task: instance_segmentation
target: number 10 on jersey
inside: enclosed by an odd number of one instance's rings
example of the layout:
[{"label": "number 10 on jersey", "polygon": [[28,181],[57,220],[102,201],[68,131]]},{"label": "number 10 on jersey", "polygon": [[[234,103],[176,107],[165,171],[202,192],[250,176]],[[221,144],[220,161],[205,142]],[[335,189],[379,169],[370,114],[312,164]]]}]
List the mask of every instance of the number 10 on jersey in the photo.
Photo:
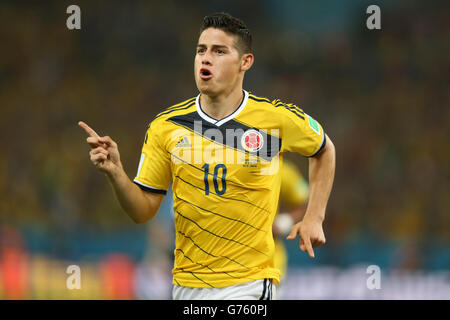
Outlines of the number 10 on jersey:
[{"label": "number 10 on jersey", "polygon": [[[214,167],[213,176],[213,180],[215,192],[218,195],[223,195],[226,191],[226,179],[227,169],[225,165],[223,164],[218,164]],[[209,175],[210,175],[209,170],[210,165],[205,163],[202,167],[204,170],[205,196],[209,194],[209,183],[208,179]],[[219,171],[221,171],[220,174],[221,185],[219,189],[219,186],[218,178],[219,176]]]}]

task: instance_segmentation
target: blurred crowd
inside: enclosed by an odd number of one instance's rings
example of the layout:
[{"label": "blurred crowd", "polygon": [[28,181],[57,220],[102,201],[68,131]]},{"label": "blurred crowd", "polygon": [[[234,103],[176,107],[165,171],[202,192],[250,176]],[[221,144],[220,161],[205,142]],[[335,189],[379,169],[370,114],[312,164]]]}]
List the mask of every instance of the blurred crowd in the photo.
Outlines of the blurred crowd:
[{"label": "blurred crowd", "polygon": [[[163,229],[135,225],[120,208],[105,177],[90,164],[84,132],[77,127],[78,120],[84,120],[101,135],[109,135],[118,143],[122,161],[130,178],[135,176],[147,124],[161,109],[198,94],[192,74],[195,46],[202,17],[211,12],[226,11],[243,19],[254,34],[255,64],[246,77],[243,88],[258,95],[296,103],[321,123],[337,148],[337,170],[324,227],[328,239],[321,263],[342,266],[360,261],[370,261],[393,269],[450,269],[450,233],[449,142],[450,14],[448,1],[382,1],[382,30],[367,30],[365,6],[348,1],[341,2],[347,9],[336,12],[335,25],[320,25],[332,14],[317,10],[308,22],[285,17],[312,6],[289,0],[280,9],[278,1],[230,1],[221,6],[217,1],[177,1],[95,2],[79,1],[81,12],[81,30],[67,30],[64,3],[4,2],[0,4],[0,182],[0,224],[3,228],[0,245],[0,275],[24,255],[35,271],[44,265],[41,255],[67,261],[92,259],[91,276],[108,282],[108,271],[101,271],[101,261],[112,254],[121,268],[144,261],[155,244],[157,230],[171,230],[170,219],[162,223]],[[298,253],[297,243],[288,248],[293,254],[292,265],[313,265]],[[307,176],[307,160],[293,155],[289,156]],[[94,252],[88,251],[102,239],[114,239]],[[92,297],[107,297],[107,293],[93,290]],[[124,230],[139,240],[123,236]],[[169,249],[160,256],[171,257]],[[81,248],[80,241],[91,241]]]}]

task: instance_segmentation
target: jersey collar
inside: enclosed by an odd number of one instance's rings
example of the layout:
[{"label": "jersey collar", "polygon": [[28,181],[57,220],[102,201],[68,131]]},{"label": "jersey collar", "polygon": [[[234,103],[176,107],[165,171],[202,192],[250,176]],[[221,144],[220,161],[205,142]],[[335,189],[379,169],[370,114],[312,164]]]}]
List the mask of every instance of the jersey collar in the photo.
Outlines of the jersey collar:
[{"label": "jersey collar", "polygon": [[195,101],[197,113],[199,114],[202,119],[217,126],[221,126],[223,124],[227,122],[235,117],[243,110],[247,103],[249,95],[247,91],[243,90],[244,96],[240,105],[239,106],[233,113],[226,117],[220,120],[215,119],[209,116],[202,110],[200,102],[200,94],[197,96]]}]

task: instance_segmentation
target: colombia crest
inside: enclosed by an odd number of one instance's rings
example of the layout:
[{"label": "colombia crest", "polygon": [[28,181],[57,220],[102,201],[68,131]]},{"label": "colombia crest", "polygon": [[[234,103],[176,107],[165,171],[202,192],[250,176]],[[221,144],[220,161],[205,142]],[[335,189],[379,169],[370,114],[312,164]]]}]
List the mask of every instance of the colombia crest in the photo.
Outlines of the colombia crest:
[{"label": "colombia crest", "polygon": [[242,147],[247,151],[252,152],[256,152],[260,150],[263,147],[264,141],[262,134],[256,130],[252,129],[248,130],[242,135],[241,142]]}]

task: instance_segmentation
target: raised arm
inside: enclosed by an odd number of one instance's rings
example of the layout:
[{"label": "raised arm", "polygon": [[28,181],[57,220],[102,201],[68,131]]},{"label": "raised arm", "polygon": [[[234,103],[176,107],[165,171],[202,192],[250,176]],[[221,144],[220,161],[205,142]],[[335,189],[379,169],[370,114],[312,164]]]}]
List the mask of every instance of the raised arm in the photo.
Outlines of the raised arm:
[{"label": "raised arm", "polygon": [[90,157],[91,162],[101,171],[105,173],[112,186],[116,196],[123,210],[137,223],[143,223],[154,217],[159,207],[164,196],[163,194],[156,194],[144,191],[131,181],[123,169],[117,143],[112,140],[109,136],[100,137],[96,132],[85,123],[81,121],[78,124],[89,136],[86,141],[91,146]]}]

